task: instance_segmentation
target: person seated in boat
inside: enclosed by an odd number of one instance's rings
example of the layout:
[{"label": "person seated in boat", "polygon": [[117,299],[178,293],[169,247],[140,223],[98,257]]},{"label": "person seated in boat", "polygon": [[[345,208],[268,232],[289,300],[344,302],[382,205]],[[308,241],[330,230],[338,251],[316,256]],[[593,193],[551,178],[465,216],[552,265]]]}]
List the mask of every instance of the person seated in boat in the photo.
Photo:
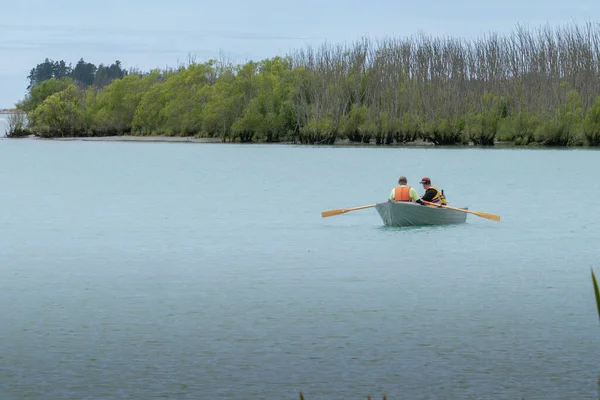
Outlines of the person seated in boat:
[{"label": "person seated in boat", "polygon": [[407,178],[404,176],[400,176],[398,183],[399,186],[394,187],[391,192],[389,199],[393,201],[411,202],[415,202],[424,205],[417,192],[413,187],[407,185]]},{"label": "person seated in boat", "polygon": [[421,200],[437,204],[443,205],[447,205],[447,200],[444,195],[443,190],[441,191],[431,184],[431,178],[425,177],[421,180],[420,184],[422,184],[425,191],[421,199]]}]

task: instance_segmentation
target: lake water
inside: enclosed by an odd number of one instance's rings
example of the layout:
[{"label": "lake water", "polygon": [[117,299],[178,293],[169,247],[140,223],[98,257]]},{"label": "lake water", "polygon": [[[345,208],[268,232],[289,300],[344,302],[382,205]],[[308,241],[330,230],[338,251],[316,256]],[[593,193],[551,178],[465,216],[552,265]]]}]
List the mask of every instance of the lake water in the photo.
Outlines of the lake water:
[{"label": "lake water", "polygon": [[[590,275],[592,265],[600,272],[599,151],[587,150],[428,148],[310,147],[303,146],[11,140],[0,140],[0,227],[0,358],[2,399],[141,399],[158,398],[297,399],[301,390],[307,400],[380,398],[399,399],[597,399],[600,370],[600,331]],[[450,204],[502,215],[499,223],[469,215],[466,224],[448,227],[386,228],[373,208],[322,219],[320,211],[384,202],[401,173],[414,185],[425,175],[446,192]]]}]

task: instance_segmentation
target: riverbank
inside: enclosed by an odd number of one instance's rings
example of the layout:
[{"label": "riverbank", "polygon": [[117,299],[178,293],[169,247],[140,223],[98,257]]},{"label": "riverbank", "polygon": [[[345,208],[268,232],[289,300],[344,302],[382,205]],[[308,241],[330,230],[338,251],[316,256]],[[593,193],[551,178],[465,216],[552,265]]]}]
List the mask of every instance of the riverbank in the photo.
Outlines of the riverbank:
[{"label": "riverbank", "polygon": [[[20,139],[46,140],[53,141],[95,141],[118,142],[172,142],[195,143],[233,143],[249,145],[257,144],[290,145],[299,145],[299,142],[287,141],[281,141],[268,143],[263,141],[255,142],[247,142],[241,143],[237,141],[232,142],[228,141],[223,141],[222,138],[208,138],[186,137],[161,135],[143,136],[131,135],[109,136],[85,137],[62,137],[44,138],[33,135],[29,135]],[[355,146],[359,147],[366,146],[377,146],[373,140],[371,143],[353,142],[347,139],[339,139],[334,144],[328,146]],[[418,139],[411,142],[393,145],[380,145],[379,147],[396,147],[413,146],[418,147],[427,146],[435,146],[433,143]],[[508,144],[512,145],[512,142],[505,143],[499,142],[496,144]]]},{"label": "riverbank", "polygon": [[[4,139],[26,139],[56,141],[83,141],[106,142],[162,142],[185,143],[219,143],[252,145],[257,144],[280,145],[303,145],[302,143],[290,141],[283,141],[267,143],[262,141],[258,142],[247,142],[243,143],[237,142],[224,141],[220,138],[203,138],[172,136],[158,135],[148,136],[126,135],[114,136],[80,137],[44,138],[33,135],[17,138],[1,138]],[[376,145],[374,141],[370,143],[352,142],[347,139],[339,139],[334,144],[325,146],[344,147],[348,146],[357,147],[381,147],[385,148],[396,147],[439,147],[432,143],[420,139],[410,142],[400,144],[386,145]],[[502,148],[511,147],[516,147],[513,141],[496,141],[494,147]],[[471,143],[468,145],[461,144],[451,145],[454,147],[483,147]],[[530,145],[528,146],[517,146],[525,148],[538,147],[538,146]],[[320,145],[306,145],[309,146],[321,146]]]},{"label": "riverbank", "polygon": [[135,136],[131,135],[113,136],[85,137],[75,137],[53,138],[42,138],[31,135],[27,137],[41,140],[60,141],[97,141],[120,142],[179,142],[202,143],[222,143],[222,138],[207,138],[181,137],[160,135],[152,136]]}]

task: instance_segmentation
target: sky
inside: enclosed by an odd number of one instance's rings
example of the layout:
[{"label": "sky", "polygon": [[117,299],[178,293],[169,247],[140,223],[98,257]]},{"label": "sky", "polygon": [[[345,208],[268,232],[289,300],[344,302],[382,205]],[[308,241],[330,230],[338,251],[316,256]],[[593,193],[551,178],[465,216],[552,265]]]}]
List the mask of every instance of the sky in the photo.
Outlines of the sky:
[{"label": "sky", "polygon": [[286,55],[306,47],[316,48],[324,44],[351,44],[364,37],[374,40],[392,37],[403,38],[423,33],[434,36],[446,36],[469,39],[491,34],[510,35],[518,25],[535,29],[547,25],[554,27],[600,21],[600,1],[580,0],[571,2],[552,0],[505,0],[501,1],[441,0],[404,1],[400,0],[308,0],[289,2],[282,0],[170,0],[128,0],[93,2],[78,0],[19,0],[0,3],[0,109],[12,107],[27,94],[29,71],[47,58],[75,65],[82,57],[86,62],[110,64],[119,59],[126,70],[132,67],[146,71],[155,68],[174,67],[186,62],[191,55],[197,63],[224,57],[235,64]]}]

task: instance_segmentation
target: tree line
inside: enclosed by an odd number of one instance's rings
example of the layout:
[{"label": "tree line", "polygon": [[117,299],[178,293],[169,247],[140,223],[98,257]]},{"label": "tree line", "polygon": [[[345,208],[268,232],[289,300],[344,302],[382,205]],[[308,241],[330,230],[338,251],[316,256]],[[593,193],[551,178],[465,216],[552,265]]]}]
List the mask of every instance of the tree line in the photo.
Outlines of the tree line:
[{"label": "tree line", "polygon": [[52,78],[60,79],[71,78],[77,83],[83,86],[88,86],[93,85],[100,88],[106,86],[116,79],[120,79],[127,75],[128,71],[124,70],[119,59],[110,65],[101,64],[97,66],[92,63],[86,62],[81,58],[74,67],[70,64],[67,65],[64,60],[56,61],[50,60],[46,57],[45,61],[37,65],[30,72],[27,78],[29,82],[27,89],[30,90],[37,85]]},{"label": "tree line", "polygon": [[[291,141],[308,144],[334,144],[340,140],[383,145],[408,143],[419,139],[439,145],[461,144],[492,145],[498,141],[555,146],[600,145],[600,24],[589,23],[583,26],[572,25],[556,28],[546,26],[531,31],[519,26],[508,36],[493,34],[472,40],[434,37],[421,34],[405,38],[363,39],[351,45],[326,45],[299,49],[286,56],[239,64],[218,60],[197,63],[193,60],[176,68],[122,74],[104,85],[95,78],[83,80],[73,74],[59,74],[40,81],[34,80],[27,97],[16,106],[26,113],[30,131],[43,137],[122,135],[170,135],[220,138],[224,141],[257,142]],[[63,71],[61,64],[52,71]]]}]

